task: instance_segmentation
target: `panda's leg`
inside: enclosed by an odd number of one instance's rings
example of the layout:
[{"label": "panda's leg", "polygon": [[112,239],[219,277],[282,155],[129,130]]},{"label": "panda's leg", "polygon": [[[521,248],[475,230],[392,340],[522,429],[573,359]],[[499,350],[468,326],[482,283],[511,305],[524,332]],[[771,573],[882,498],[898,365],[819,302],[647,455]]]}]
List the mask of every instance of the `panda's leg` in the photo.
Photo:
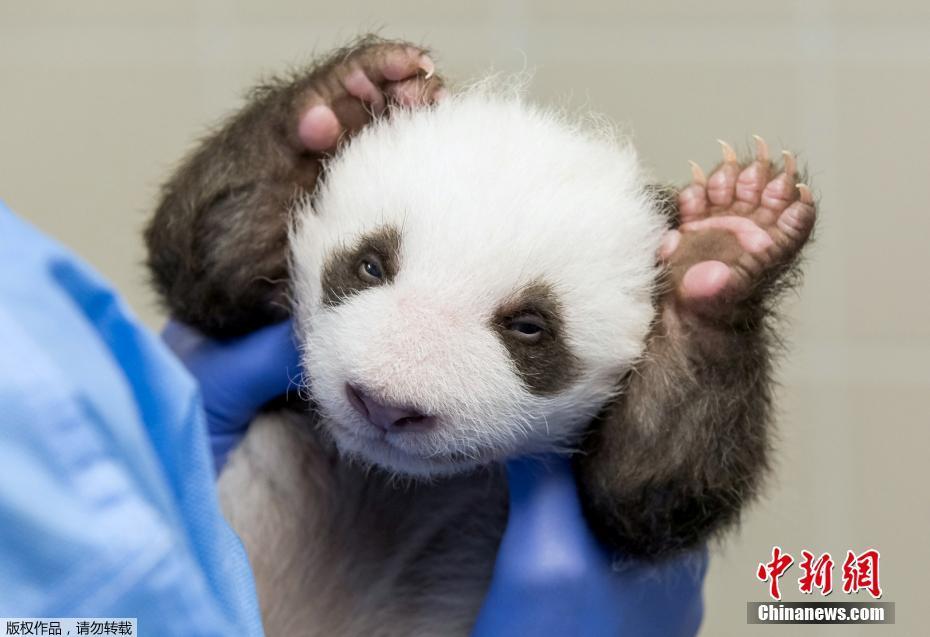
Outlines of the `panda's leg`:
[{"label": "panda's leg", "polygon": [[287,257],[290,208],[303,195],[313,192],[325,158],[343,141],[369,123],[390,104],[413,105],[434,101],[441,96],[441,81],[434,71],[434,64],[424,50],[406,42],[388,41],[369,36],[330,55],[318,64],[284,78],[275,79],[253,90],[244,107],[203,140],[162,188],[158,209],[146,232],[150,268],[156,285],[173,316],[213,336],[232,336],[284,318],[289,314]]},{"label": "panda's leg", "polygon": [[658,557],[696,546],[737,519],[743,504],[754,496],[768,463],[772,354],[778,342],[772,319],[779,292],[797,280],[797,256],[812,232],[816,211],[809,189],[800,183],[794,156],[785,153],[783,167],[770,162],[767,146],[760,138],[755,159],[740,163],[731,147],[724,145],[724,160],[708,178],[693,164],[694,180],[678,194],[678,214],[661,247],[659,257],[666,265],[667,284],[658,300],[657,318],[643,357],[628,378],[622,394],[597,420],[577,462],[583,499],[592,526],[605,542],[630,554]]}]

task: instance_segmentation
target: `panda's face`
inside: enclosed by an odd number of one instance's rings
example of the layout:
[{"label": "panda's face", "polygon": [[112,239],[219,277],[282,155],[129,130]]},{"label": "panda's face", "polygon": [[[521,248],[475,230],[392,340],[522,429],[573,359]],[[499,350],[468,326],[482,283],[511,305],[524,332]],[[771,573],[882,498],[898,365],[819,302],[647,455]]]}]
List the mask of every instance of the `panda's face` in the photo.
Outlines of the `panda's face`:
[{"label": "panda's face", "polygon": [[406,475],[433,475],[455,472],[518,454],[549,451],[573,445],[590,420],[616,392],[619,380],[641,353],[653,312],[651,297],[656,274],[655,255],[663,224],[644,188],[634,152],[628,147],[593,135],[513,99],[501,99],[477,92],[449,100],[431,110],[398,114],[365,130],[332,161],[315,201],[300,208],[291,240],[297,323],[305,342],[305,362],[311,392],[340,451]]}]

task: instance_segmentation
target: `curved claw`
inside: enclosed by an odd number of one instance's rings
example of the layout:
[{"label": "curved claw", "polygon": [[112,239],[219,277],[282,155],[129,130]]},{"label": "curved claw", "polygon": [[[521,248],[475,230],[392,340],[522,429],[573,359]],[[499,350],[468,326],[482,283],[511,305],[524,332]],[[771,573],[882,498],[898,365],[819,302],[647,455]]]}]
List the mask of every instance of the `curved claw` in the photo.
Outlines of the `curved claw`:
[{"label": "curved claw", "polygon": [[799,198],[802,203],[809,204],[813,204],[813,198],[812,193],[808,185],[801,183],[795,185],[799,192]]},{"label": "curved claw", "polygon": [[770,160],[769,148],[767,143],[761,136],[754,134],[752,136],[756,144],[756,159],[760,162],[768,164]]},{"label": "curved claw", "polygon": [[697,184],[702,186],[706,186],[707,181],[704,173],[700,166],[696,162],[689,160],[689,164],[691,168],[692,177],[692,181]]},{"label": "curved claw", "polygon": [[789,151],[783,149],[782,153],[784,164],[784,173],[789,176],[794,176],[797,171],[797,165],[795,156]]},{"label": "curved claw", "polygon": [[718,139],[718,143],[720,144],[724,159],[725,163],[737,163],[737,156],[735,150],[726,142],[722,140]]},{"label": "curved claw", "polygon": [[428,55],[424,54],[420,56],[418,65],[420,69],[424,72],[424,79],[430,79],[434,75],[435,71],[435,64]]}]

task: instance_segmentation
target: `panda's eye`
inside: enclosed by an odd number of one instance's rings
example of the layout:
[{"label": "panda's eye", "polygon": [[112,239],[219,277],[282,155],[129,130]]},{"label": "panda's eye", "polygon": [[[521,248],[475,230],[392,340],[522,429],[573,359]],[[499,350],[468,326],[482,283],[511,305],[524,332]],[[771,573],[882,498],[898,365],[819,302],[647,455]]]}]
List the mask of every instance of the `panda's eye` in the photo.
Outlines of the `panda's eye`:
[{"label": "panda's eye", "polygon": [[536,313],[525,313],[513,317],[507,321],[507,329],[518,339],[526,343],[532,344],[540,341],[546,330],[546,325],[544,319]]},{"label": "panda's eye", "polygon": [[376,255],[366,255],[360,262],[358,270],[358,274],[361,280],[373,284],[382,282],[384,279],[384,269],[381,261]]}]

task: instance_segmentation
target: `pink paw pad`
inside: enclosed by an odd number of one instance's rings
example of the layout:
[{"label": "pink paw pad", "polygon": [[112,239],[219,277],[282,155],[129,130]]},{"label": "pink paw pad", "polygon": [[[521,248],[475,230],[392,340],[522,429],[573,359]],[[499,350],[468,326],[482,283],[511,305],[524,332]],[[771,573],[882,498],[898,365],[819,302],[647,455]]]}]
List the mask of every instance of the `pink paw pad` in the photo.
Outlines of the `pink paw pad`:
[{"label": "pink paw pad", "polygon": [[694,232],[710,229],[716,229],[725,230],[733,233],[744,250],[753,253],[761,252],[772,246],[774,242],[770,235],[751,220],[747,218],[730,215],[726,216],[711,217],[696,221],[692,221],[681,225],[681,231]]},{"label": "pink paw pad", "polygon": [[323,105],[318,105],[312,107],[305,112],[301,118],[298,129],[298,135],[301,141],[307,149],[318,151],[334,148],[341,132],[341,126],[334,112],[330,107]]},{"label": "pink paw pad", "polygon": [[711,298],[720,293],[727,285],[731,276],[729,266],[720,261],[711,260],[700,262],[688,269],[682,280],[682,291],[686,296],[694,298]]}]

